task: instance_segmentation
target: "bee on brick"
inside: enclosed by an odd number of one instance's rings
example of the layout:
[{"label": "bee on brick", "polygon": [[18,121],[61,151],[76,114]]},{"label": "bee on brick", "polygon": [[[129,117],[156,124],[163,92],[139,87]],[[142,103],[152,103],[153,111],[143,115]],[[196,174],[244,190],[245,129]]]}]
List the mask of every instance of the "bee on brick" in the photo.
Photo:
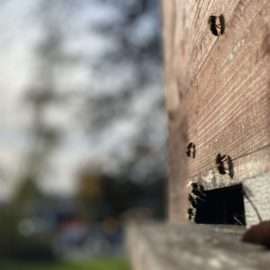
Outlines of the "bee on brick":
[{"label": "bee on brick", "polygon": [[229,155],[222,155],[219,153],[216,157],[216,165],[218,170],[220,174],[224,175],[227,174],[232,178],[234,177],[234,167],[232,159]]},{"label": "bee on brick", "polygon": [[225,32],[225,19],[224,15],[216,16],[212,16],[214,15],[210,16],[208,21],[210,28],[211,31],[213,35],[218,36],[223,35]]},{"label": "bee on brick", "polygon": [[188,157],[190,157],[194,159],[196,156],[196,146],[195,144],[191,142],[191,143],[188,144],[186,153]]},{"label": "bee on brick", "polygon": [[192,189],[188,197],[189,202],[191,207],[188,210],[188,216],[189,220],[194,221],[196,220],[196,216],[197,210],[203,204],[205,200],[205,194],[204,187],[201,185],[197,183],[192,183],[191,185]]}]

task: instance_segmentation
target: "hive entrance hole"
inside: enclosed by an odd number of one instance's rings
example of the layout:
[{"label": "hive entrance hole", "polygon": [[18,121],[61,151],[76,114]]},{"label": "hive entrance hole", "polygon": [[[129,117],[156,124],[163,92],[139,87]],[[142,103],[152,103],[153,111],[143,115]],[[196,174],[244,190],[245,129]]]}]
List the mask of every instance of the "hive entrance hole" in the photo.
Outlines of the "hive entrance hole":
[{"label": "hive entrance hole", "polygon": [[195,223],[206,224],[216,224],[239,225],[245,225],[246,223],[245,217],[243,188],[242,184],[229,187],[205,191],[202,199],[198,201],[196,208],[196,213],[194,219]]}]

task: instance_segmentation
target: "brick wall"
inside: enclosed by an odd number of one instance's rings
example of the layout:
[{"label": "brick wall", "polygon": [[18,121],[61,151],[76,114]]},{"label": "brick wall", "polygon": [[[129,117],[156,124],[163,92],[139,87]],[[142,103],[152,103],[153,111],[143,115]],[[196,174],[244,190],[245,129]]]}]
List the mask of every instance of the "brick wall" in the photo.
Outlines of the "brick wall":
[{"label": "brick wall", "polygon": [[[269,200],[269,183],[267,176],[270,170],[270,78],[270,2],[266,0],[251,1],[235,0],[188,0],[163,0],[165,65],[166,81],[166,102],[170,134],[169,151],[170,158],[169,163],[170,172],[169,189],[169,210],[171,222],[182,223],[187,222],[187,212],[190,205],[188,198],[190,183],[198,182],[208,189],[220,188],[237,184],[243,182],[251,191],[253,199],[260,209],[263,218],[269,218],[270,207]],[[249,202],[245,199],[246,216],[248,223],[257,222]],[[194,143],[196,149],[196,155],[187,155],[189,143]]]}]

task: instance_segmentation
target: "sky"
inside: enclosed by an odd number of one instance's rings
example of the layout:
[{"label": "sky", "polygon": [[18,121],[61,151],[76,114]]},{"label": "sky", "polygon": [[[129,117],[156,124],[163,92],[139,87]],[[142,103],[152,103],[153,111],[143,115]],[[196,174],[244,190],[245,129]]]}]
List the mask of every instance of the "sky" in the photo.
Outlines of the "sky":
[{"label": "sky", "polygon": [[[56,29],[61,37],[59,59],[49,66],[54,75],[54,91],[68,96],[66,102],[55,102],[48,105],[44,114],[44,123],[61,132],[61,142],[52,150],[38,181],[45,191],[53,193],[72,194],[76,188],[78,170],[85,167],[96,169],[106,173],[118,175],[125,169],[134,181],[144,181],[156,171],[164,175],[165,167],[166,118],[163,109],[163,86],[161,62],[147,55],[141,59],[136,57],[136,52],[144,49],[145,44],[150,44],[160,33],[156,9],[150,8],[130,25],[126,25],[126,14],[141,7],[134,0],[121,1],[83,0],[74,1],[66,0],[56,0],[47,5],[47,16],[44,7],[47,0],[2,0],[0,11],[0,87],[1,91],[0,110],[0,179],[3,183],[0,198],[6,198],[17,184],[19,176],[25,165],[24,163],[34,142],[30,132],[33,120],[33,111],[25,99],[28,90],[42,84],[47,75],[46,70],[40,71],[40,55],[36,52],[46,38],[47,31],[44,27],[44,20],[50,20],[49,27]],[[130,57],[128,48],[123,47],[123,36],[133,52],[135,57]]]}]

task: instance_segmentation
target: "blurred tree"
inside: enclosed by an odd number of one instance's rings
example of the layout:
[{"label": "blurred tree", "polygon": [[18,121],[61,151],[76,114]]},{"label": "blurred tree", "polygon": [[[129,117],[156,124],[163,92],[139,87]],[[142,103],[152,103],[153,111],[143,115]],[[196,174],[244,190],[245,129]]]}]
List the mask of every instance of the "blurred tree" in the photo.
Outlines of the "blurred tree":
[{"label": "blurred tree", "polygon": [[84,216],[90,218],[93,222],[102,221],[112,217],[112,218],[121,219],[124,214],[131,209],[139,209],[143,208],[150,209],[154,217],[159,218],[164,218],[165,214],[165,200],[164,187],[165,181],[161,180],[144,184],[135,183],[127,179],[120,181],[119,179],[102,174],[102,172],[87,168],[82,168],[79,172],[78,176],[79,184],[79,188],[77,194],[77,198],[80,203]]},{"label": "blurred tree", "polygon": [[[122,179],[130,178],[134,181],[154,181],[165,176],[165,145],[166,131],[162,86],[162,67],[160,24],[160,11],[159,0],[116,0],[116,1],[103,1],[104,13],[108,10],[112,15],[107,18],[99,13],[90,20],[90,33],[111,43],[113,45],[105,47],[103,53],[92,59],[90,69],[95,79],[91,87],[91,92],[88,96],[86,103],[81,115],[90,134],[95,140],[102,150],[107,154],[106,158],[110,160],[110,164],[102,168],[105,173],[113,173]],[[98,5],[98,1],[93,1],[93,6]],[[101,146],[105,144],[104,151]]]},{"label": "blurred tree", "polygon": [[106,199],[106,191],[104,187],[104,178],[98,169],[89,169],[84,167],[79,170],[78,175],[78,179],[79,185],[78,183],[77,199],[79,203],[83,216],[91,221],[95,222],[104,218],[106,206],[105,197]]},{"label": "blurred tree", "polygon": [[31,84],[26,91],[24,98],[25,102],[32,108],[32,126],[29,130],[29,135],[32,139],[32,146],[25,161],[24,173],[20,177],[19,183],[23,182],[19,191],[18,198],[28,196],[29,200],[36,198],[38,193],[36,188],[37,182],[48,168],[48,161],[52,152],[56,147],[60,139],[61,129],[50,124],[47,120],[46,114],[49,106],[52,104],[60,104],[66,102],[66,97],[59,95],[56,84],[57,78],[57,70],[63,65],[71,64],[72,60],[63,51],[64,36],[62,31],[62,27],[59,23],[55,5],[49,1],[41,1],[37,13],[39,23],[43,32],[43,36],[35,48],[36,64],[35,72]]},{"label": "blurred tree", "polygon": [[5,222],[0,222],[0,259],[1,261],[9,259],[14,260],[50,260],[54,260],[55,258],[50,240],[49,238],[43,239],[45,238],[34,236],[24,235],[19,231],[20,218],[19,214],[16,209],[12,207],[0,208],[0,219]]},{"label": "blurred tree", "polygon": [[30,178],[24,178],[26,179],[22,179],[17,188],[14,196],[12,201],[11,202],[11,207],[17,212],[17,216],[18,216],[22,215],[24,211],[32,210],[33,207],[35,207],[36,203],[42,199],[43,195],[37,184],[34,179]]},{"label": "blurred tree", "polygon": [[104,194],[103,195],[104,192],[102,184],[102,177],[97,175],[85,174],[80,177],[79,195],[82,200],[87,200],[90,202],[92,202],[100,200],[103,198]]},{"label": "blurred tree", "polygon": [[[53,179],[51,184],[64,183],[67,178],[71,179],[72,172],[84,159],[99,163],[103,174],[112,175],[118,179],[130,179],[138,182],[155,181],[165,176],[165,164],[166,118],[163,109],[163,102],[160,37],[159,0],[117,0],[113,1],[87,0],[72,1],[68,0],[57,0],[53,1],[39,0],[32,4],[35,8],[29,12],[30,21],[39,26],[39,36],[35,38],[34,62],[29,86],[24,97],[32,114],[32,125],[29,131],[31,142],[31,148],[26,159],[22,179]],[[59,159],[71,161],[73,167],[59,168]],[[60,181],[55,181],[54,177],[62,177]]]}]

